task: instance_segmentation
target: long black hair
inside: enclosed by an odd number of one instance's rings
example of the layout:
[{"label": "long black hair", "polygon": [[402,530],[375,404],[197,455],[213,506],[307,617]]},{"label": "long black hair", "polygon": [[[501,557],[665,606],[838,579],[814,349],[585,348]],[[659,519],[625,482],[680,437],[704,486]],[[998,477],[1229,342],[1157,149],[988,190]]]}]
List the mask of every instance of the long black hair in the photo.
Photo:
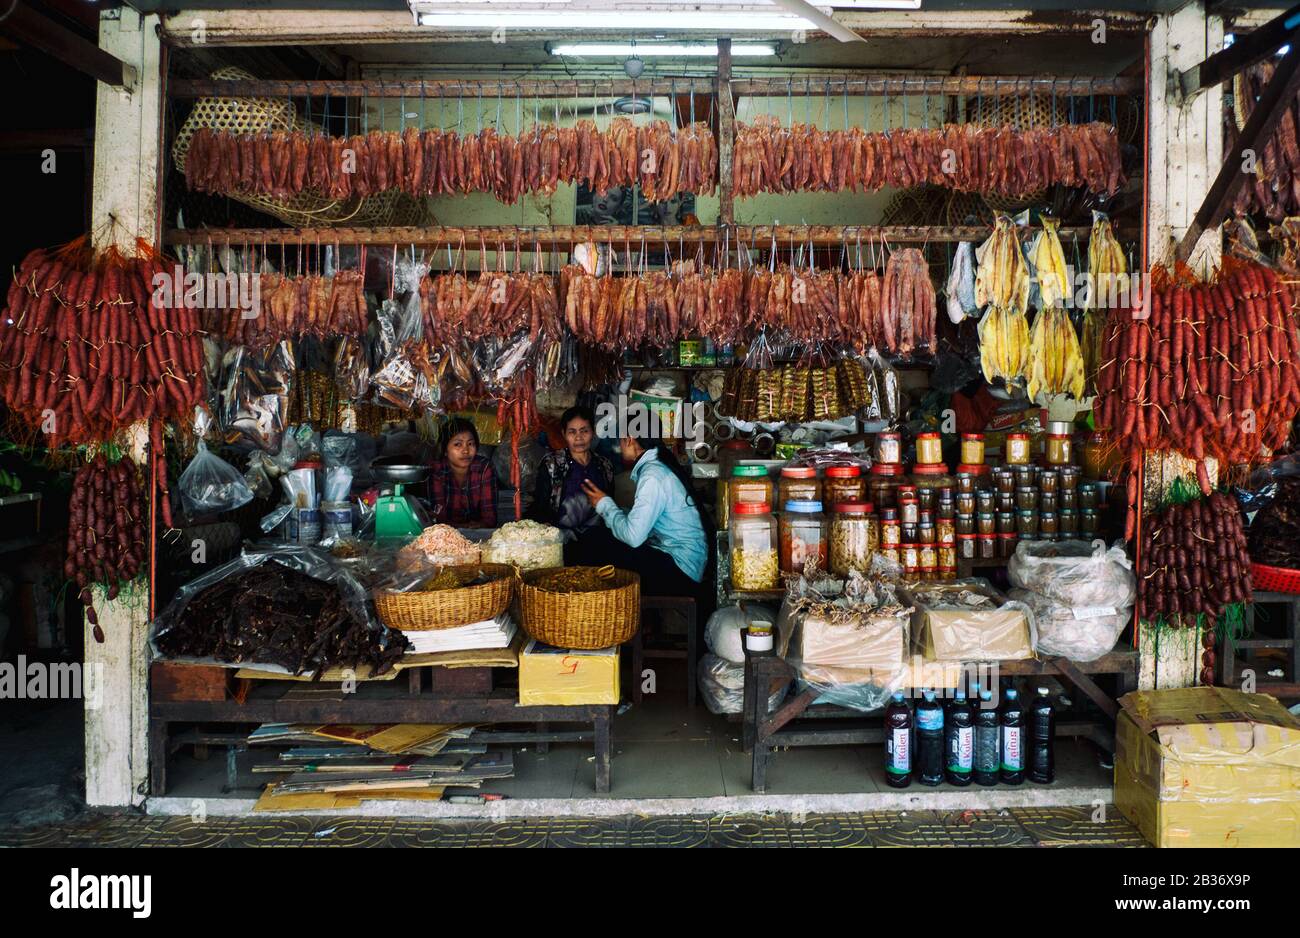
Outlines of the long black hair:
[{"label": "long black hair", "polygon": [[691,476],[688,470],[678,459],[670,447],[666,445],[660,437],[647,433],[628,436],[646,451],[655,450],[659,461],[672,472],[682,484],[685,491],[687,503],[696,509],[706,541],[706,547],[712,559],[716,529],[712,519],[695,493]]},{"label": "long black hair", "polygon": [[465,432],[470,433],[474,441],[476,448],[481,449],[481,444],[476,426],[473,421],[461,416],[453,416],[444,424],[440,437],[440,446],[441,454],[445,457],[447,448],[452,439],[458,435]]}]

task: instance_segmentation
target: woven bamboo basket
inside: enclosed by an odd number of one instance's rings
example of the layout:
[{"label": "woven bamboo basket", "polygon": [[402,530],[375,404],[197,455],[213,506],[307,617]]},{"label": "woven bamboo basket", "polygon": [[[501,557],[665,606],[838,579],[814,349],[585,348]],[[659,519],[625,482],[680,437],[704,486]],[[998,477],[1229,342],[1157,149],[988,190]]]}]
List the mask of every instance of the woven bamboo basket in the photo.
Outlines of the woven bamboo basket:
[{"label": "woven bamboo basket", "polygon": [[[421,225],[429,217],[424,202],[398,190],[390,190],[374,196],[340,201],[313,191],[305,191],[284,199],[274,199],[254,193],[234,193],[230,197],[297,227]],[[192,136],[202,127],[242,134],[298,130],[321,133],[323,129],[300,118],[291,102],[269,98],[252,97],[230,98],[205,97],[197,99],[189,116],[176,134],[172,149],[173,163],[182,174]],[[256,77],[239,68],[229,67],[212,72],[211,78],[217,80],[250,80]]]},{"label": "woven bamboo basket", "polygon": [[404,631],[419,631],[452,628],[492,619],[508,610],[515,593],[516,574],[512,566],[499,564],[455,565],[444,569],[473,574],[480,571],[496,577],[488,583],[430,592],[401,592],[375,591],[374,602],[379,618],[386,626]]},{"label": "woven bamboo basket", "polygon": [[538,578],[559,568],[546,568],[523,573],[519,591],[523,628],[533,639],[556,647],[587,650],[608,648],[628,641],[639,628],[640,584],[638,574],[614,568],[609,577],[609,588],[596,591],[561,593],[544,590],[532,585]]}]

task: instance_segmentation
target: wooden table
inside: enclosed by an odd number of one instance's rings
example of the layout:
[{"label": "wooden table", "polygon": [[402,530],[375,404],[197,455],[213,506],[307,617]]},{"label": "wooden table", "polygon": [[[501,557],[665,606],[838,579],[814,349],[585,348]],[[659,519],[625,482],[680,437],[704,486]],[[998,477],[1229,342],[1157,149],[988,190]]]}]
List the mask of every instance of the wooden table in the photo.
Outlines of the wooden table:
[{"label": "wooden table", "polygon": [[[885,738],[881,711],[868,713],[836,705],[811,706],[821,697],[821,692],[812,687],[787,700],[774,712],[769,709],[767,689],[779,680],[792,681],[796,676],[795,670],[774,652],[746,652],[742,743],[744,751],[752,753],[752,789],[757,793],[765,792],[768,761],[777,747],[883,743]],[[1118,710],[1117,698],[1136,688],[1138,663],[1135,649],[1116,649],[1094,662],[1077,663],[1061,658],[996,662],[998,677],[1052,675],[1072,684],[1079,692],[1094,702],[1108,718],[1106,724],[1091,720],[1057,720],[1057,736],[1086,736],[1108,751],[1114,750],[1113,724]],[[1098,674],[1115,674],[1119,688],[1113,696],[1100,689],[1091,677]]]},{"label": "wooden table", "polygon": [[[520,706],[516,690],[496,690],[480,696],[454,696],[420,689],[399,679],[359,683],[355,693],[341,695],[343,699],[284,699],[289,691],[320,686],[303,682],[263,681],[252,689],[245,701],[150,701],[150,791],[155,797],[166,793],[166,765],[172,724],[297,723],[428,723],[537,724],[536,728],[519,732],[486,731],[482,736],[488,743],[532,742],[544,746],[552,742],[594,741],[596,792],[610,792],[613,705],[548,706]],[[551,724],[591,724],[591,730],[552,731]]]},{"label": "wooden table", "polygon": [[[1244,638],[1234,642],[1225,636],[1222,645],[1220,680],[1222,685],[1241,689],[1245,669],[1255,670],[1254,692],[1266,693],[1283,700],[1300,699],[1300,594],[1254,591],[1251,602],[1245,605],[1246,633],[1254,637],[1255,606],[1261,604],[1278,604],[1286,608],[1283,638]],[[1290,682],[1267,680],[1267,674],[1260,675],[1258,667],[1253,659],[1236,660],[1237,652],[1252,653],[1264,649],[1286,650],[1289,661]]]}]

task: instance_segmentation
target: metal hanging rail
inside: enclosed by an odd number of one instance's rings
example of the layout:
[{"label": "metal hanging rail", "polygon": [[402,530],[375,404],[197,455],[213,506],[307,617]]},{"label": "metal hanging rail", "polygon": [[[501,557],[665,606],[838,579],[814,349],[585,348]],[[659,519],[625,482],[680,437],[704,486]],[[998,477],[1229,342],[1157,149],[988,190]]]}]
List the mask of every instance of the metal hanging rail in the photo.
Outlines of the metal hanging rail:
[{"label": "metal hanging rail", "polygon": [[[670,95],[690,92],[695,86],[711,87],[716,79],[710,75],[682,75],[633,81],[628,79],[498,80],[261,80],[173,79],[167,87],[173,98],[220,97],[311,97],[456,98],[485,96],[582,98],[595,95]],[[854,76],[821,74],[786,78],[733,78],[730,82],[733,95],[758,96],[812,96],[826,93],[887,94],[979,95],[990,97],[1037,95],[1083,96],[1096,95],[1128,95],[1141,92],[1142,79],[1133,77],[1096,78],[1082,77],[1058,78],[1038,76],[924,76],[906,75]]]},{"label": "metal hanging rail", "polygon": [[[545,226],[532,228],[509,226],[445,226],[419,227],[236,229],[169,230],[163,238],[167,245],[385,245],[463,245],[476,249],[481,243],[490,250],[503,246],[569,246],[583,243],[722,244],[743,244],[759,250],[775,242],[781,246],[855,244],[859,241],[911,243],[981,241],[991,233],[992,226],[775,226]],[[1086,238],[1092,229],[1086,225],[1059,229],[1061,238]],[[1037,227],[1028,227],[1024,232],[1038,231]]]}]

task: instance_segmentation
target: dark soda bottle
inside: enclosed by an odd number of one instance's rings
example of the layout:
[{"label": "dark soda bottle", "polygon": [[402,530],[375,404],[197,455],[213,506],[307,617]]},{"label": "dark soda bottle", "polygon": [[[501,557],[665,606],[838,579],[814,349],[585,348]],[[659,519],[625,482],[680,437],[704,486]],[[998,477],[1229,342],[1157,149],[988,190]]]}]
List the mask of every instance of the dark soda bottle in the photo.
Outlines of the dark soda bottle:
[{"label": "dark soda bottle", "polygon": [[925,691],[922,702],[916,708],[917,741],[919,776],[918,780],[922,785],[937,786],[944,780],[944,723],[942,706],[936,701],[934,691]]},{"label": "dark soda bottle", "polygon": [[1016,690],[1009,689],[1005,691],[1000,715],[1001,735],[1001,761],[1000,782],[1009,785],[1020,785],[1024,779],[1024,715]]},{"label": "dark soda bottle", "polygon": [[974,716],[975,753],[974,751],[973,780],[977,785],[992,786],[997,784],[1000,770],[1000,734],[999,713],[992,703],[992,692],[984,689],[980,694],[981,705],[977,707]]},{"label": "dark soda bottle", "polygon": [[1029,719],[1029,729],[1030,743],[1028,777],[1033,782],[1043,784],[1051,784],[1055,779],[1054,758],[1054,732],[1055,726],[1054,713],[1048,688],[1038,687],[1036,696],[1031,704]]},{"label": "dark soda bottle", "polygon": [[912,734],[913,724],[911,711],[906,702],[902,691],[895,691],[891,702],[885,712],[885,728],[886,734],[885,749],[886,759],[885,764],[887,785],[897,788],[904,788],[910,785],[912,778]]},{"label": "dark soda bottle", "polygon": [[952,785],[964,787],[971,783],[973,762],[974,738],[973,716],[964,691],[958,688],[949,710],[945,724],[946,758],[946,779]]}]

